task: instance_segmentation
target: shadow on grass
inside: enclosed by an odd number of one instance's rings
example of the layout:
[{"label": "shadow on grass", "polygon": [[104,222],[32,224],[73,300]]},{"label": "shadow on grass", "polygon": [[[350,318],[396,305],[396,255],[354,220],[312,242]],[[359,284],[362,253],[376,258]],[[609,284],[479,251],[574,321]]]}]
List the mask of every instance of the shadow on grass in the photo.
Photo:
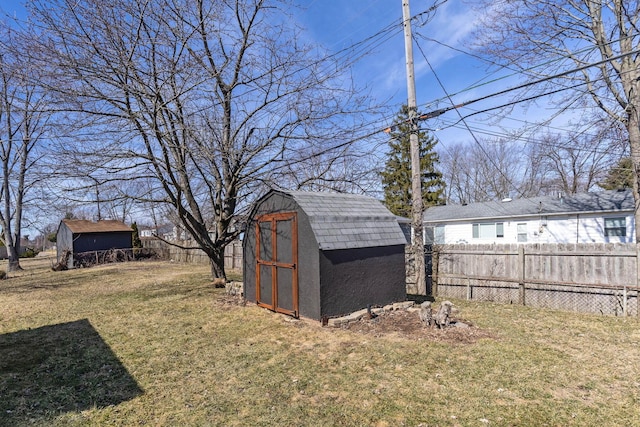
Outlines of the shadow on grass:
[{"label": "shadow on grass", "polygon": [[[66,288],[72,288],[85,285],[87,281],[87,277],[92,273],[86,270],[79,273],[78,270],[74,270],[58,272],[51,272],[47,269],[46,272],[28,272],[20,276],[10,277],[8,280],[0,282],[0,293],[26,293],[44,289],[45,290],[54,290]],[[105,276],[113,272],[101,272],[101,276]]]},{"label": "shadow on grass", "polygon": [[427,296],[415,294],[407,294],[407,299],[408,301],[412,301],[416,304],[419,305],[424,302],[427,301],[434,302],[436,299],[432,296]]},{"label": "shadow on grass", "polygon": [[45,421],[61,413],[116,405],[140,395],[144,392],[86,318],[77,321],[0,335],[0,426],[11,426]]}]

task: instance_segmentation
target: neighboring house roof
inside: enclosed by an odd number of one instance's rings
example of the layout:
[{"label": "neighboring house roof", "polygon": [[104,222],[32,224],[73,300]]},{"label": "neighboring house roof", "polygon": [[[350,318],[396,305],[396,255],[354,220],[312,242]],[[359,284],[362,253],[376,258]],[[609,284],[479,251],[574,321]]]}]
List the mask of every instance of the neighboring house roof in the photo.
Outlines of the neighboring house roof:
[{"label": "neighboring house roof", "polygon": [[103,220],[95,222],[87,220],[72,220],[66,219],[62,221],[72,233],[76,234],[81,233],[92,233],[115,232],[132,232],[132,229],[121,221],[113,220]]},{"label": "neighboring house roof", "polygon": [[576,214],[600,212],[602,213],[633,212],[634,208],[634,200],[630,190],[611,190],[591,193],[584,193],[568,196],[559,197],[547,196],[499,202],[483,202],[464,205],[450,205],[430,207],[425,211],[423,219],[427,223],[468,220],[478,220],[494,218],[512,218],[551,215]]},{"label": "neighboring house roof", "polygon": [[362,195],[335,193],[290,191],[282,193],[289,194],[304,211],[307,215],[321,250],[331,250],[398,245],[406,245],[406,240],[394,215],[376,199]]}]

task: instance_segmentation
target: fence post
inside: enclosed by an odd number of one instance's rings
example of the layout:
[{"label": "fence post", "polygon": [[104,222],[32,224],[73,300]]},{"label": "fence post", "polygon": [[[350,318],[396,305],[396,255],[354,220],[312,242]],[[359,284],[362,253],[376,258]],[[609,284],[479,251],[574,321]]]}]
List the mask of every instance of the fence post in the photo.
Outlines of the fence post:
[{"label": "fence post", "polygon": [[435,250],[432,250],[432,296],[437,298],[438,294],[438,268],[439,252]]},{"label": "fence post", "polygon": [[636,288],[636,298],[637,308],[636,313],[637,317],[640,317],[640,243],[636,243],[636,283],[635,282]]},{"label": "fence post", "polygon": [[524,305],[526,304],[525,295],[525,251],[523,245],[519,245],[518,250],[518,262],[519,284],[519,304]]},{"label": "fence post", "polygon": [[231,268],[234,269],[236,268],[235,262],[236,252],[236,247],[235,243],[232,243],[231,250]]},{"label": "fence post", "polygon": [[470,278],[467,275],[467,281],[466,298],[467,300],[471,300],[472,298],[472,290]]},{"label": "fence post", "polygon": [[236,269],[240,269],[242,263],[238,263],[241,265],[237,265],[236,262],[240,260],[240,256],[242,255],[242,246],[238,244],[234,244],[234,248],[233,253],[234,251],[233,264],[233,268]]}]

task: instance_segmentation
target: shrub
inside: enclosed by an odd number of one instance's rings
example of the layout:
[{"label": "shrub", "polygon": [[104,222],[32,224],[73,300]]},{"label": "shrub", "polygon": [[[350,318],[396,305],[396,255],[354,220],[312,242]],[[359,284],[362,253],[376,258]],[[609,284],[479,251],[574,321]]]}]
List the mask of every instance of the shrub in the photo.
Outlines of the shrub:
[{"label": "shrub", "polygon": [[31,248],[26,248],[20,257],[23,258],[34,258],[39,252],[37,249]]}]

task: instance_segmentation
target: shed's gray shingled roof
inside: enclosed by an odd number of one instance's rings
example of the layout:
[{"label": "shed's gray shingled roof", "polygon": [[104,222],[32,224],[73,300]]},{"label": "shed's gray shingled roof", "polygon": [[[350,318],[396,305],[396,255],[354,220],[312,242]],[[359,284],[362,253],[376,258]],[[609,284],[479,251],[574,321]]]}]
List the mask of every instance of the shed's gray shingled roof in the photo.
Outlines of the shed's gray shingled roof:
[{"label": "shed's gray shingled roof", "polygon": [[289,194],[307,215],[321,250],[331,250],[399,245],[406,245],[406,240],[394,215],[377,200],[368,196],[338,193],[287,191],[282,193]]},{"label": "shed's gray shingled roof", "polygon": [[461,220],[522,217],[544,215],[555,215],[600,212],[612,212],[629,211],[634,212],[634,200],[630,190],[620,191],[613,190],[590,193],[582,193],[570,196],[558,197],[547,196],[524,199],[518,199],[507,202],[484,202],[465,205],[451,205],[431,207],[425,211],[423,219],[427,223],[443,222]]}]

